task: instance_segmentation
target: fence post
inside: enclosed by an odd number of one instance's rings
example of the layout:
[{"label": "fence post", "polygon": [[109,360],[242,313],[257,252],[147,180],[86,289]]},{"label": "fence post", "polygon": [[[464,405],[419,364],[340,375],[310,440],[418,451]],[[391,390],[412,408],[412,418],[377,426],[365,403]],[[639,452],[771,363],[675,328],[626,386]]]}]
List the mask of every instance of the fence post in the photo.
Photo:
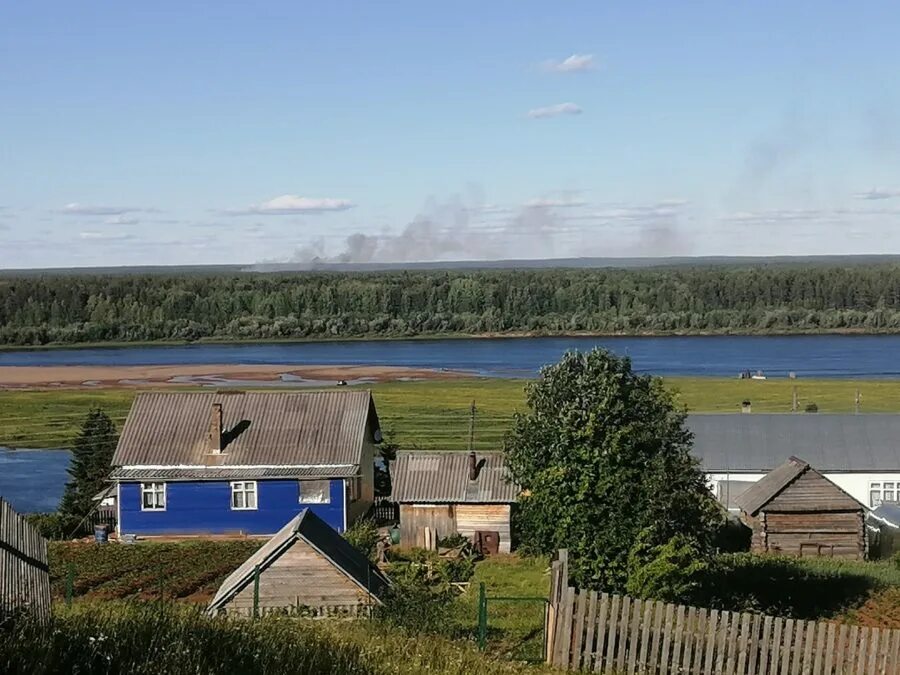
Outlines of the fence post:
[{"label": "fence post", "polygon": [[256,619],[259,617],[259,582],[260,568],[258,564],[254,569],[253,584],[253,618]]},{"label": "fence post", "polygon": [[561,599],[568,582],[568,549],[559,549],[556,560],[551,563],[551,585],[546,614],[545,631],[545,663],[552,665],[555,645],[557,618]]},{"label": "fence post", "polygon": [[67,570],[65,592],[65,602],[67,606],[71,606],[74,593],[74,589],[75,567],[73,563],[69,563]]},{"label": "fence post", "polygon": [[484,651],[486,647],[487,631],[487,602],[486,591],[484,582],[480,582],[479,587],[478,614],[478,646],[480,651]]}]

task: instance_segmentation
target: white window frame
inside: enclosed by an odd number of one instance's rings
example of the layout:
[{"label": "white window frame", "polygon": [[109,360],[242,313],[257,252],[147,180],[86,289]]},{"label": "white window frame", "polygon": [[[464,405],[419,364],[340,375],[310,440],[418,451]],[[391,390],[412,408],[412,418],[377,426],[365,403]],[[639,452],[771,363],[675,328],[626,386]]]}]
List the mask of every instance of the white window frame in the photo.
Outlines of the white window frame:
[{"label": "white window frame", "polygon": [[[253,511],[258,510],[258,503],[259,499],[258,492],[258,485],[257,481],[231,481],[231,497],[230,505],[232,511]],[[239,494],[243,495],[244,499],[244,506],[235,506],[235,497]],[[253,499],[253,504],[249,506],[248,499],[248,495],[252,495]]]},{"label": "white window frame", "polygon": [[[323,479],[321,480],[304,480],[298,481],[299,493],[299,504],[312,505],[331,504],[331,481],[328,479]],[[311,483],[321,483],[324,487],[324,499],[315,501],[307,500],[304,496],[304,485],[307,485]]]},{"label": "white window frame", "polygon": [[[878,481],[870,481],[868,490],[870,507],[874,508],[884,503],[896,503],[900,502],[900,481],[896,480],[880,480]],[[886,494],[890,495],[891,499],[885,499]],[[876,492],[878,496],[874,496]]]},{"label": "white window frame", "polygon": [[[150,482],[141,482],[140,487],[141,494],[140,497],[141,511],[154,512],[166,511],[167,505],[167,483],[158,481],[152,481]],[[147,507],[144,500],[145,494],[151,494],[155,497],[162,496],[162,506]],[[153,502],[157,504],[159,503],[157,499],[153,499]]]}]

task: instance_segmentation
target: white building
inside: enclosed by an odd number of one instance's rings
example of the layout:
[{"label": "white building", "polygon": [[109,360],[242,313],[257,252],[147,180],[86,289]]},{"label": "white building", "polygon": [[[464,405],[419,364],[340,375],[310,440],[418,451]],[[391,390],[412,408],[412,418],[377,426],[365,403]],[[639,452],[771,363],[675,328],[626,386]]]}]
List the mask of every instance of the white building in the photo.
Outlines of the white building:
[{"label": "white building", "polygon": [[792,456],[801,457],[822,474],[870,509],[882,503],[900,503],[900,414],[824,414],[818,413],[772,414],[739,413],[735,414],[693,414],[688,416],[687,425],[694,435],[694,453],[708,477],[711,489],[718,499],[731,510],[737,510],[735,499],[758,480]]}]

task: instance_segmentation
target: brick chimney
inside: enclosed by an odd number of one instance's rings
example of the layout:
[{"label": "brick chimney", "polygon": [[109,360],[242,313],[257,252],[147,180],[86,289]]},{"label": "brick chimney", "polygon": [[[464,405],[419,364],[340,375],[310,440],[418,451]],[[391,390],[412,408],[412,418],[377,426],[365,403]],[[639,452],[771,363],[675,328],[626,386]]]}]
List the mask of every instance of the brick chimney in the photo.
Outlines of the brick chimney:
[{"label": "brick chimney", "polygon": [[213,454],[220,454],[223,449],[222,445],[223,435],[223,408],[221,403],[214,403],[211,407],[208,438],[209,444],[209,451]]},{"label": "brick chimney", "polygon": [[468,476],[470,481],[476,480],[478,476],[478,472],[477,461],[476,453],[473,451],[469,453],[468,460]]}]

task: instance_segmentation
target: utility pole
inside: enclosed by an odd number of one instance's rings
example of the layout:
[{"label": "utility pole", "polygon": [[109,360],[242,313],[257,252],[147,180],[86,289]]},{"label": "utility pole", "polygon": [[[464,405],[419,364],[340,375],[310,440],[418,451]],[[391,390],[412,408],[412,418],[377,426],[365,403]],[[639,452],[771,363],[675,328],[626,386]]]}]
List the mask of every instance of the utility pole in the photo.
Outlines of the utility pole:
[{"label": "utility pole", "polygon": [[860,410],[861,394],[859,388],[856,389],[855,400],[855,414],[859,414]]},{"label": "utility pole", "polygon": [[791,409],[792,413],[796,413],[798,409],[798,394],[797,387],[795,384],[792,389],[792,405]]},{"label": "utility pole", "polygon": [[474,399],[471,404],[470,415],[469,428],[468,447],[468,451],[471,453],[474,449],[474,431],[475,425],[476,405]]}]

